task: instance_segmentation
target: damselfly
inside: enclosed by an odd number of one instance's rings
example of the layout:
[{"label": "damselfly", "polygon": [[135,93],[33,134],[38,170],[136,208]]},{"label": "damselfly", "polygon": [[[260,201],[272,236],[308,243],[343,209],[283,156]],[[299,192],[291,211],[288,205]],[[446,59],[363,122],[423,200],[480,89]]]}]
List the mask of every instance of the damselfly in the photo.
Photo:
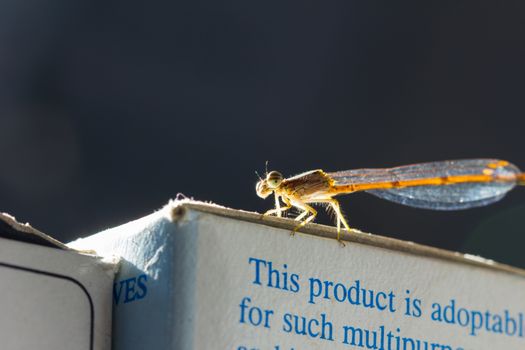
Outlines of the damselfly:
[{"label": "damselfly", "polygon": [[340,237],[342,224],[349,232],[350,228],[341,210],[339,203],[334,197],[338,195],[364,191],[384,199],[409,206],[437,210],[457,210],[483,206],[500,200],[509,191],[517,185],[525,185],[525,175],[514,165],[506,161],[494,159],[466,159],[425,163],[382,169],[361,169],[333,172],[326,172],[319,169],[305,172],[286,179],[277,171],[267,171],[265,178],[260,178],[256,186],[258,197],[265,198],[274,192],[275,198],[275,208],[267,211],[264,215],[276,215],[280,217],[282,213],[294,207],[302,212],[295,218],[299,223],[293,233],[315,219],[317,212],[310,204],[321,203],[329,205],[336,215],[338,241]]}]

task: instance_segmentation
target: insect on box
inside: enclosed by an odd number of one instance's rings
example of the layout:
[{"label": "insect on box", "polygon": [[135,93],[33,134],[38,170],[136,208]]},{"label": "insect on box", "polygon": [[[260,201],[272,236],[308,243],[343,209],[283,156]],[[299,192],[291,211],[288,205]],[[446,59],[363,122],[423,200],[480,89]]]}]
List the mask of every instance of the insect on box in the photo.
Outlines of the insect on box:
[{"label": "insect on box", "polygon": [[299,349],[466,350],[523,349],[525,345],[525,271],[479,258],[355,231],[344,234],[346,247],[337,244],[338,228],[311,224],[305,225],[294,235],[289,234],[298,226],[296,221],[186,200],[172,202],[157,212],[140,219],[69,244],[76,249],[93,249],[102,255],[118,255],[122,257],[121,269],[114,285],[114,349],[185,349],[286,350]]}]

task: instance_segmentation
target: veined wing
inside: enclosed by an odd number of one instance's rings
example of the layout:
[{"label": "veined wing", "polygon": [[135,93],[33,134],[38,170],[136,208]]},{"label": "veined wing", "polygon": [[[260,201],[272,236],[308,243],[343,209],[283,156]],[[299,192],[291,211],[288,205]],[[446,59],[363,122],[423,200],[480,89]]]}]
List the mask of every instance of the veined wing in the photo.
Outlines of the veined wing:
[{"label": "veined wing", "polygon": [[498,201],[520,181],[524,176],[516,166],[505,161],[494,159],[468,159],[425,163],[383,169],[361,169],[336,172],[326,174],[333,180],[332,191],[338,194],[365,191],[381,198],[409,206],[438,210],[452,210],[465,209],[489,204]]}]

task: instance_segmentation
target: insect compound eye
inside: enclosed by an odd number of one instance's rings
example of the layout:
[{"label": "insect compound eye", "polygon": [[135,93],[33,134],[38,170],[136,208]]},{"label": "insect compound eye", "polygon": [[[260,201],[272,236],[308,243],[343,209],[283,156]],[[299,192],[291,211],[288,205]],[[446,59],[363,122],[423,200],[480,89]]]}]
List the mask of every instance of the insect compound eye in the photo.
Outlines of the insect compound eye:
[{"label": "insect compound eye", "polygon": [[272,171],[267,174],[266,181],[268,185],[269,188],[274,189],[278,187],[280,187],[279,186],[283,180],[283,178],[282,174],[276,171]]}]

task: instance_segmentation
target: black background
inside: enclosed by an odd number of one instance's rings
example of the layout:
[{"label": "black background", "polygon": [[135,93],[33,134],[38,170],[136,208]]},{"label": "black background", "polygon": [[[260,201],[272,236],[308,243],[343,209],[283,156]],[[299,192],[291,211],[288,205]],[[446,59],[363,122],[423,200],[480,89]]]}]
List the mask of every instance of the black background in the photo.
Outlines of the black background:
[{"label": "black background", "polygon": [[[0,176],[0,208],[65,242],[143,216],[157,209],[180,192],[188,196],[246,210],[267,211],[274,202],[261,200],[255,194],[256,170],[263,174],[265,162],[287,175],[317,168],[333,171],[365,167],[384,167],[436,160],[482,157],[504,158],[525,169],[523,130],[525,83],[525,1],[446,1],[424,2],[320,1],[278,2],[214,1],[169,2],[49,0],[45,2],[9,0],[0,3],[0,153],[3,161]],[[404,207],[362,193],[340,198],[351,225],[362,230],[484,256],[524,267],[525,191],[521,188],[510,193],[502,202],[484,208],[455,212],[436,212]],[[330,218],[324,214],[317,222],[330,224]]]}]

